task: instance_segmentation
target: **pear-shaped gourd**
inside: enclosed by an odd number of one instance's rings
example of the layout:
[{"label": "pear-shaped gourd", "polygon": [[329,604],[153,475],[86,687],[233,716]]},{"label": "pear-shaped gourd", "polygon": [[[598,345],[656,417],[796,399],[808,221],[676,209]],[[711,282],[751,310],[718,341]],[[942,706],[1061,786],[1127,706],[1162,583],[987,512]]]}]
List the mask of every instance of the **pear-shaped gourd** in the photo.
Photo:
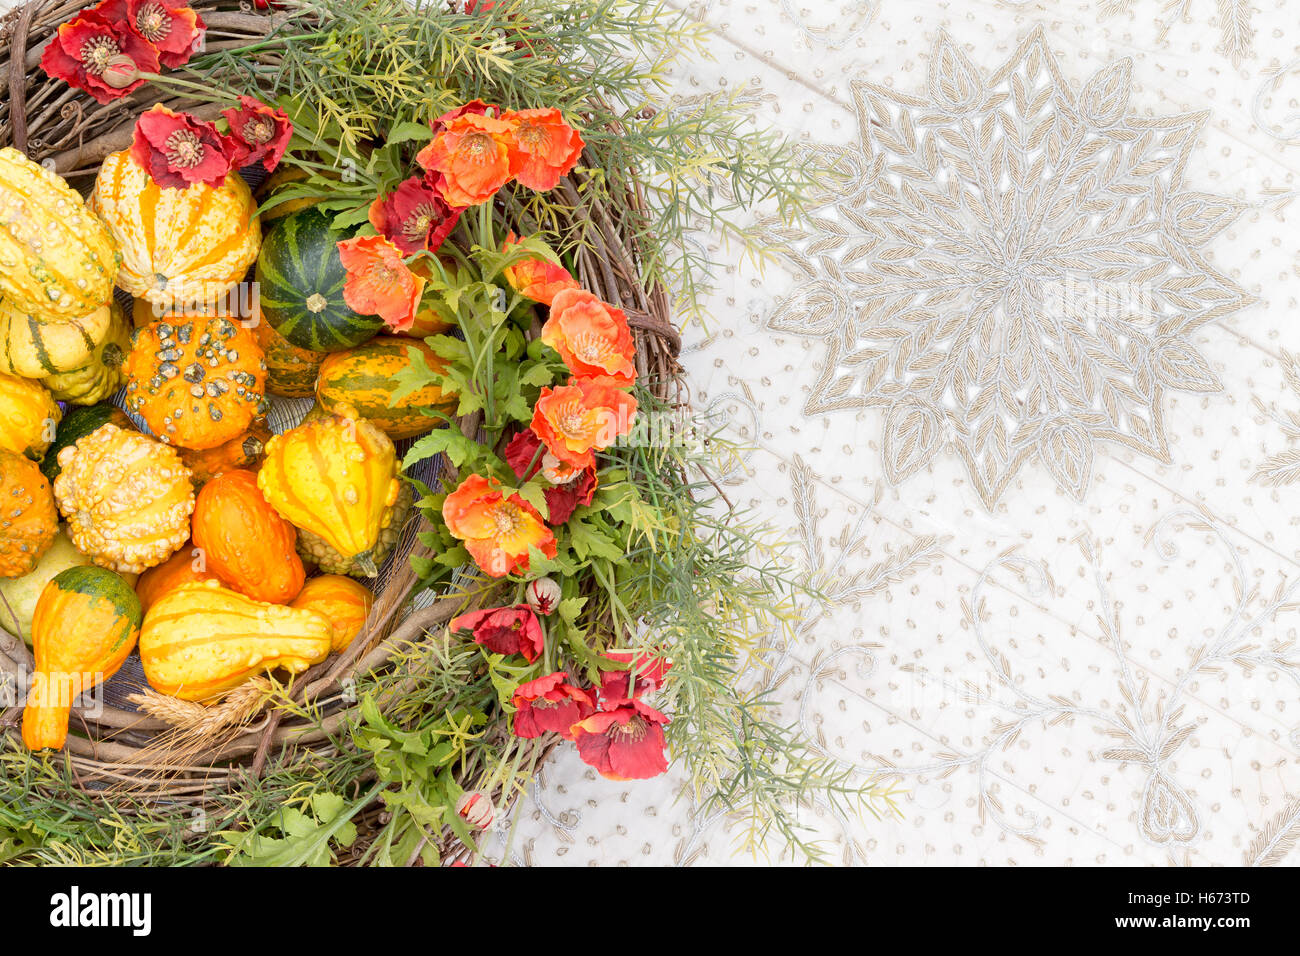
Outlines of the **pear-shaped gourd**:
[{"label": "pear-shaped gourd", "polygon": [[104,568],[89,566],[65,569],[46,584],[36,605],[32,624],[35,673],[23,715],[21,736],[30,750],[61,749],[66,741],[72,700],[115,674],[137,643],[142,621],[140,604],[132,588],[121,576]]},{"label": "pear-shaped gourd", "polygon": [[358,415],[353,407],[339,404],[332,414],[309,420],[269,441],[257,485],[275,510],[295,526],[320,537],[344,559],[350,559],[369,577],[378,573],[373,554],[383,530],[391,522],[400,487],[398,462],[394,442],[382,431]]},{"label": "pear-shaped gourd", "polygon": [[148,683],[157,691],[183,700],[202,701],[212,699],[255,675],[282,668],[295,675],[328,657],[334,632],[329,621],[313,611],[259,602],[213,581],[183,584],[159,596],[146,613],[140,640],[140,656]]}]

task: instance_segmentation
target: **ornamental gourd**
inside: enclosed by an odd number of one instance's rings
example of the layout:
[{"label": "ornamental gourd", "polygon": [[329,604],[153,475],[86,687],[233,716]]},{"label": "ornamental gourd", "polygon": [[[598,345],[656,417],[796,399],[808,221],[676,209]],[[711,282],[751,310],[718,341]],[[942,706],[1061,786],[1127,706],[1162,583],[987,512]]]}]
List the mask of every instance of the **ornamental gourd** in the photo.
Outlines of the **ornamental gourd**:
[{"label": "ornamental gourd", "polygon": [[82,315],[51,321],[39,314],[26,312],[9,299],[0,301],[0,372],[37,379],[82,368],[91,362],[97,349],[108,337],[113,326],[114,303],[104,303]]},{"label": "ornamental gourd", "polygon": [[59,453],[60,473],[54,483],[55,500],[67,520],[69,536],[78,549],[90,556],[95,563],[119,572],[139,573],[164,561],[188,539],[194,498],[189,472],[173,449],[141,434],[127,431],[107,423]]},{"label": "ornamental gourd", "polygon": [[260,465],[266,445],[274,434],[263,420],[253,422],[244,434],[214,448],[202,450],[178,449],[185,464],[191,469],[193,482],[196,489],[222,474],[235,469],[246,469],[254,472]]},{"label": "ornamental gourd", "polygon": [[162,595],[146,613],[139,644],[140,657],[148,683],[157,691],[184,700],[207,700],[233,688],[257,674],[282,668],[295,675],[328,657],[333,634],[329,622],[313,611],[263,603],[212,582],[183,584]]},{"label": "ornamental gourd", "polygon": [[62,178],[10,147],[0,148],[0,295],[18,309],[51,319],[78,318],[109,301],[118,267],[117,248],[109,231]]},{"label": "ornamental gourd", "polygon": [[[299,529],[298,536],[298,551],[303,560],[314,564],[320,571],[330,574],[357,576],[371,576],[353,558],[342,556],[322,538],[308,531]],[[414,486],[407,482],[402,482],[397,499],[375,546],[368,556],[376,567],[380,567],[396,545],[414,504]]]},{"label": "ornamental gourd", "polygon": [[374,594],[361,583],[340,575],[323,575],[309,580],[290,604],[291,607],[315,611],[330,623],[332,630],[332,652],[339,653],[346,649],[364,628],[374,600]]},{"label": "ornamental gourd", "polygon": [[401,484],[395,445],[381,430],[357,416],[355,409],[340,404],[332,414],[308,421],[285,433],[271,438],[257,484],[276,511],[297,527],[321,537],[344,558],[354,559],[368,576],[378,574],[374,554],[382,529],[389,524]]},{"label": "ornamental gourd", "polygon": [[243,435],[254,419],[270,410],[264,392],[266,372],[262,354],[250,330],[226,317],[167,318],[136,331],[133,345],[124,367],[127,409],[140,415],[161,442],[197,450],[210,449]]},{"label": "ornamental gourd", "polygon": [[33,381],[0,373],[0,449],[40,459],[53,441],[62,413],[47,389]]},{"label": "ornamental gourd", "polygon": [[145,571],[138,579],[135,589],[143,611],[147,613],[154,603],[165,594],[181,585],[209,581],[221,583],[220,578],[206,567],[206,554],[193,546],[193,542],[188,542],[166,561]]},{"label": "ornamental gourd", "polygon": [[22,737],[29,750],[61,749],[66,741],[71,704],[75,697],[114,675],[136,645],[143,619],[139,602],[131,587],[119,575],[99,567],[74,567],[60,572],[44,587],[35,609],[32,626],[35,673],[23,715]]},{"label": "ornamental gourd", "polygon": [[56,575],[67,568],[88,565],[91,561],[77,550],[64,533],[59,532],[31,571],[18,578],[0,578],[0,627],[20,637],[30,645],[32,641],[32,622],[36,604],[46,584]]},{"label": "ornamental gourd", "polygon": [[121,308],[114,301],[110,306],[110,325],[103,339],[94,349],[88,362],[77,368],[45,377],[42,382],[56,399],[78,405],[92,405],[107,398],[116,391],[122,380],[122,364],[130,349],[130,331]]},{"label": "ornamental gourd", "polygon": [[329,353],[299,348],[280,335],[268,322],[263,321],[257,325],[257,340],[264,353],[267,370],[267,389],[270,393],[286,397],[310,397],[314,396],[319,368]]},{"label": "ornamental gourd", "polygon": [[257,262],[256,277],[262,319],[292,344],[303,349],[325,352],[345,350],[371,338],[385,326],[383,320],[376,315],[362,315],[352,310],[345,301],[343,291],[347,276],[336,243],[352,237],[355,232],[332,229],[331,216],[310,207],[281,219],[267,235],[262,253]]},{"label": "ornamental gourd", "polygon": [[53,542],[58,531],[58,518],[49,484],[34,462],[23,456],[7,450],[0,450],[0,577],[7,578],[19,577],[31,572]]},{"label": "ornamental gourd", "polygon": [[432,408],[451,416],[456,412],[458,399],[446,395],[438,385],[430,383],[397,399],[399,373],[413,365],[435,372],[443,372],[447,363],[422,341],[392,336],[380,336],[352,349],[329,355],[320,366],[316,389],[318,401],[324,408],[332,408],[341,402],[355,407],[361,416],[374,424],[394,439],[410,438],[425,433],[447,422],[422,413],[420,408]]},{"label": "ornamental gourd", "polygon": [[204,553],[209,568],[230,587],[258,600],[278,604],[289,603],[302,590],[306,572],[295,550],[296,530],[270,506],[257,486],[257,477],[251,472],[239,469],[228,471],[205,484],[197,497],[193,521],[193,541]]},{"label": "ornamental gourd", "polygon": [[250,190],[237,173],[231,172],[219,188],[196,182],[185,189],[160,187],[126,150],[110,154],[102,164],[90,200],[91,208],[102,218],[118,243],[122,259],[117,286],[164,309],[177,304],[218,302],[241,279],[258,256],[262,234]]}]

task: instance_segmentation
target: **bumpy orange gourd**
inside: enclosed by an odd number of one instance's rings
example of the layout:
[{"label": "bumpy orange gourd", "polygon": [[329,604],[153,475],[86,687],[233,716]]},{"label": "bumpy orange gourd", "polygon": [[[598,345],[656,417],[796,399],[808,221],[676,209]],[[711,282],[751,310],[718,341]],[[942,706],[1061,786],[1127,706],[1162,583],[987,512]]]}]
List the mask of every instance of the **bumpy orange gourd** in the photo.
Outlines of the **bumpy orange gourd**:
[{"label": "bumpy orange gourd", "polygon": [[57,425],[63,414],[48,390],[38,383],[27,379],[0,373],[0,448],[39,460],[55,437]]},{"label": "bumpy orange gourd", "polygon": [[256,470],[260,465],[266,445],[274,434],[264,421],[254,421],[245,433],[223,444],[210,449],[198,450],[178,448],[182,459],[191,470],[193,483],[198,488],[225,472],[237,469]]},{"label": "bumpy orange gourd", "polygon": [[58,519],[49,483],[35,463],[23,456],[6,450],[0,450],[0,577],[9,578],[19,577],[30,572],[53,542],[58,532]]},{"label": "bumpy orange gourd", "polygon": [[218,189],[199,182],[184,189],[160,187],[126,150],[110,154],[103,162],[90,199],[91,209],[101,217],[118,244],[122,259],[116,285],[162,308],[196,302],[216,304],[245,274],[256,258],[261,244],[261,232],[250,190],[239,175],[232,171]]},{"label": "bumpy orange gourd", "polygon": [[399,469],[395,446],[386,434],[367,421],[356,416],[356,410],[340,404],[333,413],[306,422],[285,433],[271,438],[257,484],[276,511],[297,527],[321,537],[344,558],[354,559],[368,576],[378,573],[372,554],[383,528],[390,524],[401,483],[397,477]]},{"label": "bumpy orange gourd", "polygon": [[209,700],[258,674],[282,668],[296,675],[329,656],[332,637],[331,625],[315,612],[259,602],[230,589],[210,582],[184,584],[167,592],[154,603],[146,615],[139,643],[140,656],[147,680],[156,691],[185,700]]},{"label": "bumpy orange gourd", "polygon": [[158,438],[165,443],[198,450],[210,449],[243,435],[254,419],[270,410],[264,394],[266,372],[263,355],[250,330],[224,316],[165,318],[136,331],[132,348],[124,367],[128,409],[141,415]]},{"label": "bumpy orange gourd", "polygon": [[37,312],[50,319],[79,317],[109,301],[118,265],[117,249],[107,227],[87,209],[81,198],[62,178],[10,147],[0,148],[0,266],[0,294],[28,312]]},{"label": "bumpy orange gourd", "polygon": [[22,734],[25,745],[32,750],[61,749],[66,741],[71,704],[75,697],[114,675],[135,646],[143,619],[138,598],[124,579],[108,570],[91,565],[63,570],[44,586],[36,606],[31,627],[36,670],[23,715]]},{"label": "bumpy orange gourd", "polygon": [[292,607],[314,611],[330,622],[332,629],[332,650],[337,653],[345,649],[364,628],[374,599],[373,592],[362,584],[348,577],[340,575],[323,575],[309,580],[291,603]]},{"label": "bumpy orange gourd", "polygon": [[167,592],[185,584],[212,581],[220,583],[220,577],[206,568],[206,558],[202,552],[196,552],[193,542],[188,542],[165,562],[147,570],[138,579],[135,589],[143,611],[147,612],[154,603]]},{"label": "bumpy orange gourd", "polygon": [[60,471],[54,483],[55,499],[68,524],[68,535],[76,547],[98,564],[123,573],[139,573],[166,560],[187,540],[194,500],[189,470],[184,466],[175,450],[143,435],[107,423],[58,452]]},{"label": "bumpy orange gourd", "polygon": [[197,498],[193,521],[193,541],[205,554],[208,566],[230,587],[258,600],[270,603],[288,603],[302,590],[305,577],[304,567],[295,549],[296,533],[292,525],[277,513],[265,499],[252,472],[237,469],[228,471],[204,485]]}]

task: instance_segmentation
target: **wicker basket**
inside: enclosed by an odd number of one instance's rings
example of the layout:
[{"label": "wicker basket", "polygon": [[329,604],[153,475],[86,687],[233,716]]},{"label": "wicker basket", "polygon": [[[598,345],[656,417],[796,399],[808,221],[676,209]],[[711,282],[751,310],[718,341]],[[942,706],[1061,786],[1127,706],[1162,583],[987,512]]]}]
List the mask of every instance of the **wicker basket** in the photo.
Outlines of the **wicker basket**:
[{"label": "wicker basket", "polygon": [[[229,700],[202,733],[144,713],[126,699],[144,683],[136,656],[93,706],[74,711],[66,752],[78,787],[110,802],[114,793],[129,792],[134,801],[154,801],[198,808],[222,790],[241,787],[262,772],[269,757],[288,748],[310,748],[327,759],[332,751],[331,734],[353,721],[356,705],[344,691],[350,677],[384,669],[396,650],[442,624],[465,607],[461,598],[413,595],[417,582],[409,561],[423,521],[417,512],[407,524],[386,570],[366,629],[347,650],[310,670],[293,683],[292,698],[313,705],[325,719],[312,723],[245,701]],[[0,23],[0,61],[9,95],[0,106],[0,146],[12,145],[37,162],[53,161],[54,169],[83,193],[89,192],[100,163],[109,153],[129,146],[136,117],[161,98],[149,85],[105,106],[47,75],[38,66],[41,52],[57,28],[86,5],[78,0],[35,0],[8,13]],[[576,277],[592,292],[625,310],[636,337],[639,377],[664,401],[680,405],[679,338],[669,319],[669,301],[662,287],[646,291],[639,278],[637,249],[620,225],[623,210],[603,207],[589,199],[571,178],[559,186],[575,211],[571,227],[583,230],[588,241],[576,256]],[[249,4],[201,0],[192,4],[207,22],[206,50],[236,49],[253,44],[274,31],[293,28],[286,13],[254,11]],[[32,657],[23,643],[0,630],[0,668],[29,673]],[[216,106],[163,96],[166,106],[215,119]],[[21,706],[0,713],[0,732],[11,737],[9,745],[21,746],[16,729]],[[282,428],[295,422],[304,409],[280,403],[272,412],[272,423]],[[543,760],[551,745],[539,739],[528,756],[534,766]],[[632,190],[621,198],[627,209],[640,209],[644,198]],[[461,849],[447,831],[442,850],[453,859]],[[454,478],[454,469],[445,460],[438,464],[442,476]],[[477,420],[460,422],[467,436],[476,434]],[[489,732],[509,735],[504,719]],[[494,794],[492,800],[508,802],[513,795]],[[376,816],[382,808],[376,803],[367,812]]]}]

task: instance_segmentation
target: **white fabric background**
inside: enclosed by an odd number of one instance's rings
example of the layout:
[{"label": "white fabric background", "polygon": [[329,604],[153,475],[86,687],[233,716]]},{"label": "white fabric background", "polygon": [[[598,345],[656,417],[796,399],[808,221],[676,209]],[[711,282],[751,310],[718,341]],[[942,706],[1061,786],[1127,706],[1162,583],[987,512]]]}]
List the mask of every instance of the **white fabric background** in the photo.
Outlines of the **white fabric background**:
[{"label": "white fabric background", "polygon": [[[859,147],[852,81],[862,80],[928,101],[927,75],[940,30],[986,79],[1038,28],[1074,94],[1105,65],[1131,57],[1127,110],[1142,119],[1211,111],[1185,166],[1185,188],[1241,203],[1233,221],[1201,249],[1206,264],[1259,301],[1189,334],[1223,388],[1202,392],[1166,390],[1160,400],[1170,459],[1165,464],[1122,444],[1096,442],[1082,502],[1066,492],[1038,457],[1024,464],[990,510],[980,498],[950,438],[916,473],[892,485],[884,471],[885,407],[812,412],[831,339],[852,330],[844,312],[812,322],[789,295],[807,282],[780,256],[761,273],[738,264],[721,274],[707,329],[691,328],[685,360],[699,406],[727,413],[734,433],[758,447],[728,478],[731,497],[787,532],[793,561],[823,575],[837,601],[809,607],[794,643],[773,653],[771,680],[785,720],[798,721],[819,749],[859,772],[890,772],[901,791],[899,819],[841,819],[817,806],[807,812],[839,861],[856,864],[1296,865],[1290,846],[1300,831],[1300,666],[1293,643],[1300,612],[1273,597],[1296,581],[1300,558],[1294,485],[1273,487],[1252,477],[1268,456],[1287,451],[1286,414],[1300,414],[1300,392],[1288,389],[1283,350],[1299,351],[1300,256],[1295,244],[1300,153],[1300,24],[1286,0],[891,0],[814,4],[801,0],[701,0],[688,8],[716,28],[715,60],[677,69],[679,96],[746,84],[764,119],[807,146]],[[520,862],[569,865],[742,863],[734,820],[702,817],[678,773],[641,783],[606,782],[563,749],[518,812],[511,853]],[[837,256],[846,241],[824,232],[812,236]]]}]

